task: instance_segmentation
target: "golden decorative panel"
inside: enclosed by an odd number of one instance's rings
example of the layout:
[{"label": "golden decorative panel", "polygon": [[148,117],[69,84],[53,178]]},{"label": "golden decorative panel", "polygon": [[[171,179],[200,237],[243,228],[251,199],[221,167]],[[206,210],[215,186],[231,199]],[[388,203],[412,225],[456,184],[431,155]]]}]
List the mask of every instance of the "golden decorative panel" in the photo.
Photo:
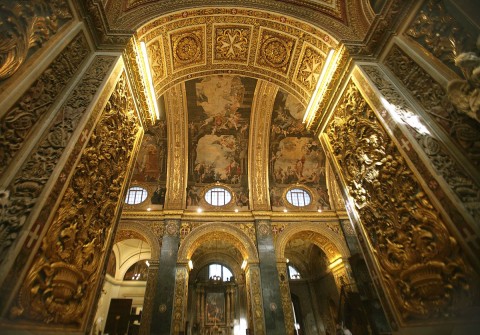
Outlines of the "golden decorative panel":
[{"label": "golden decorative panel", "polygon": [[173,60],[173,70],[175,71],[187,67],[195,65],[204,64],[205,62],[205,29],[204,25],[199,27],[192,27],[188,29],[177,31],[170,34],[170,40],[171,52]]},{"label": "golden decorative panel", "polygon": [[121,193],[128,169],[132,162],[131,156],[139,129],[138,119],[135,115],[133,102],[127,83],[126,76],[122,75],[117,84],[70,180],[69,185],[61,201],[57,211],[26,277],[23,282],[15,304],[10,310],[10,318],[15,319],[22,319],[60,326],[81,327],[86,320],[88,309],[92,305],[101,272],[103,257],[111,235],[112,228],[118,214],[118,206],[123,199]]},{"label": "golden decorative panel", "polygon": [[248,59],[250,45],[252,32],[252,28],[249,26],[233,25],[222,25],[214,25],[213,45],[213,62],[231,61],[234,62],[247,63]]},{"label": "golden decorative panel", "polygon": [[277,263],[277,268],[279,279],[280,293],[285,322],[285,328],[287,332],[286,335],[294,335],[294,318],[292,306],[292,300],[289,285],[289,278],[287,270],[287,264],[283,262],[281,263]]},{"label": "golden decorative panel", "polygon": [[423,189],[420,183],[379,121],[375,113],[362,96],[355,84],[350,80],[326,129],[324,137],[329,143],[337,165],[359,217],[364,236],[367,241],[392,308],[396,310],[397,318],[400,324],[413,324],[425,319],[441,321],[458,316],[461,312],[479,301],[477,286],[479,281],[471,266],[461,252],[454,237],[449,233],[440,214],[435,208]]},{"label": "golden decorative panel", "polygon": [[164,57],[164,49],[162,40],[163,39],[159,38],[149,42],[147,45],[146,44],[148,57],[150,63],[152,75],[152,79],[154,83],[158,82],[162,79],[167,75],[166,64]]},{"label": "golden decorative panel", "polygon": [[298,68],[296,72],[295,80],[303,87],[309,92],[312,93],[315,88],[324,64],[325,58],[323,54],[319,51],[306,43],[303,46],[300,58],[300,62],[298,64]]},{"label": "golden decorative panel", "polygon": [[64,24],[72,19],[72,14],[67,0],[37,0],[35,1],[10,1],[2,2],[0,9],[0,25],[1,29],[0,36],[0,82],[13,75],[29,57],[33,55],[35,51],[41,48],[43,44],[52,38]]},{"label": "golden decorative panel", "polygon": [[293,37],[273,31],[261,28],[260,31],[259,42],[259,46],[256,57],[256,62],[258,65],[266,67],[286,75],[288,71],[291,61],[296,42],[296,41]]},{"label": "golden decorative panel", "polygon": [[175,289],[173,305],[173,321],[172,319],[173,327],[173,333],[178,334],[184,329],[184,325],[186,317],[187,304],[188,298],[188,279],[189,275],[188,270],[185,266],[177,265],[175,277]]}]

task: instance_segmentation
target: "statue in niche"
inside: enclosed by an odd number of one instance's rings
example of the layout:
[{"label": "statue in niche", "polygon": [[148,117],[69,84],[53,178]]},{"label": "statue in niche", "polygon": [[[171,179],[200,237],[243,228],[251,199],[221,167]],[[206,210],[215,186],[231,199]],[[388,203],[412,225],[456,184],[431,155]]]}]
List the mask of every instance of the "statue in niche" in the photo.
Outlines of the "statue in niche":
[{"label": "statue in niche", "polygon": [[464,75],[465,79],[459,79],[451,80],[447,86],[448,98],[457,109],[459,111],[480,123],[480,54],[480,36],[478,36],[476,45],[477,47],[477,52],[467,52],[461,53],[455,56],[455,65],[461,69]]}]

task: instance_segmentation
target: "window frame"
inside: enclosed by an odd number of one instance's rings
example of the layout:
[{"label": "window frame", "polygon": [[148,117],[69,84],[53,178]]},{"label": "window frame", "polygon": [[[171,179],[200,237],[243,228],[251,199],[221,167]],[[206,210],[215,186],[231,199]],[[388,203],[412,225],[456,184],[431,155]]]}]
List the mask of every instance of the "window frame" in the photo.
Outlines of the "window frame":
[{"label": "window frame", "polygon": [[[146,188],[139,186],[132,186],[127,190],[127,194],[125,200],[125,204],[130,205],[138,205],[144,202],[148,197],[148,192]],[[132,199],[133,197],[133,199],[132,203],[128,201]],[[137,199],[140,199],[140,202],[136,202]],[[131,193],[135,193],[134,194],[132,198]],[[140,195],[138,198],[138,193],[140,193]]]}]

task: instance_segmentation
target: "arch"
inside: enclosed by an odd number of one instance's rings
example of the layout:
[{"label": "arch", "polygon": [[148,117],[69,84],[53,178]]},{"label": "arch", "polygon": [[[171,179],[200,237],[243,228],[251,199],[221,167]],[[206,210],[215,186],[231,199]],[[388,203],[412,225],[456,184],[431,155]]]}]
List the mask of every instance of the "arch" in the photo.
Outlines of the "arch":
[{"label": "arch", "polygon": [[311,235],[306,237],[319,247],[326,255],[330,263],[334,261],[339,257],[345,258],[350,256],[349,250],[345,243],[342,241],[342,237],[328,228],[326,224],[306,222],[304,223],[290,225],[281,232],[277,238],[275,251],[277,260],[284,259],[286,244],[296,235],[304,233],[310,234]]},{"label": "arch", "polygon": [[190,274],[190,278],[194,281],[197,276],[199,271],[204,267],[210,264],[215,263],[221,264],[225,266],[230,269],[235,278],[239,279],[243,272],[241,266],[235,258],[229,255],[223,254],[221,256],[217,255],[208,254],[202,256],[195,261],[193,269]]},{"label": "arch", "polygon": [[258,263],[258,254],[254,242],[239,228],[233,225],[226,223],[207,223],[193,230],[185,239],[179,247],[177,262],[180,263],[187,263],[199,245],[206,241],[215,240],[221,240],[225,239],[232,242],[232,243],[241,253],[243,258],[247,260],[250,263]]},{"label": "arch", "polygon": [[[142,223],[138,222],[131,222],[121,221],[118,227],[117,231],[117,235],[123,231],[132,231],[132,236],[128,238],[134,238],[141,239],[148,243],[150,247],[151,253],[151,259],[160,259],[160,249],[161,247],[160,242],[157,237],[151,229],[146,225]],[[115,239],[115,242],[119,242],[120,240]]]}]

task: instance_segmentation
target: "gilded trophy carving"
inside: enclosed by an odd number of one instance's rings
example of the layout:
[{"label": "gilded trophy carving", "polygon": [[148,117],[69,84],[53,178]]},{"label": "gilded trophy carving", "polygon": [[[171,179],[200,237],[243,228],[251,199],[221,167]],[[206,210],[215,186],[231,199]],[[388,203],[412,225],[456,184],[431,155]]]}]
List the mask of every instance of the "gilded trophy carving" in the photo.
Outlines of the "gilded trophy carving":
[{"label": "gilded trophy carving", "polygon": [[42,47],[42,45],[58,32],[59,28],[69,20],[73,18],[67,1],[61,0],[45,1],[47,0],[38,0],[36,1],[19,1],[4,2],[0,7],[0,81],[10,77],[15,73],[32,53]]},{"label": "gilded trophy carving", "polygon": [[376,115],[361,95],[354,83],[350,81],[327,128],[326,133],[336,160],[342,171],[349,194],[353,199],[365,233],[380,271],[382,279],[392,305],[397,311],[397,316],[402,323],[413,323],[421,319],[438,320],[456,316],[465,308],[478,302],[478,278],[471,266],[461,252],[454,237],[449,233],[440,214],[434,207],[415,176],[377,119]]},{"label": "gilded trophy carving", "polygon": [[112,94],[75,170],[57,211],[26,277],[23,281],[17,300],[10,310],[10,319],[25,319],[42,323],[80,327],[85,320],[87,308],[91,304],[99,278],[103,256],[115,221],[116,209],[120,201],[121,189],[125,179],[126,168],[130,162],[136,136],[139,130],[139,124],[134,112],[134,107],[124,74],[118,82],[115,90]]}]

